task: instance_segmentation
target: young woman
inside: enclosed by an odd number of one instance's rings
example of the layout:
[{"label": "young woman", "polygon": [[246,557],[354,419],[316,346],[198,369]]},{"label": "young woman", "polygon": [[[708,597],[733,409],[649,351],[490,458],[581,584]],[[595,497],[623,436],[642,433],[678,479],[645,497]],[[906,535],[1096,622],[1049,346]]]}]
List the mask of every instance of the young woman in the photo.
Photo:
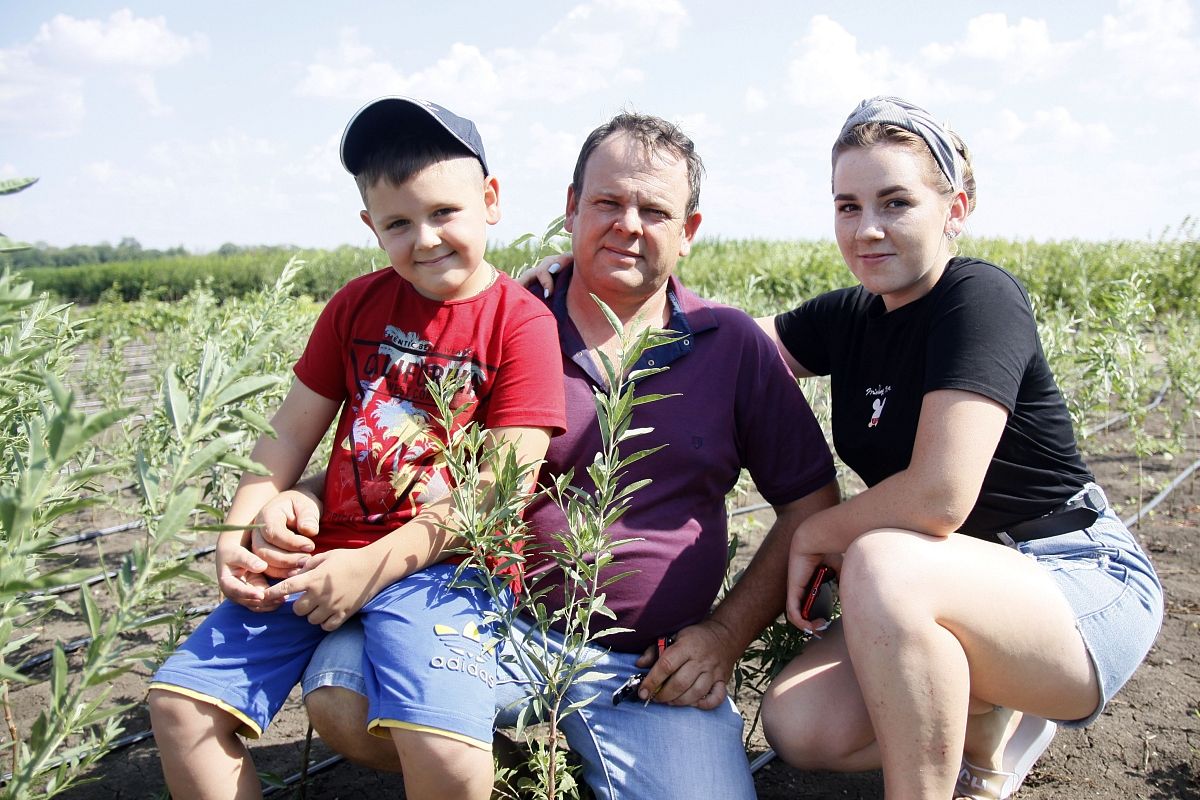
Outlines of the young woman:
[{"label": "young woman", "polygon": [[860,285],[816,297],[766,325],[796,375],[831,375],[833,439],[838,453],[869,487],[840,505],[812,516],[795,531],[790,555],[787,609],[791,622],[810,631],[818,621],[800,617],[800,596],[815,567],[824,561],[839,568],[842,616],[783,671],[764,698],[764,721],[771,746],[790,764],[808,768],[853,771],[882,767],[887,798],[1006,798],[1015,791],[1060,725],[1083,726],[1093,721],[1147,653],[1162,620],[1162,589],[1144,553],[1111,508],[1078,453],[1067,409],[1043,354],[1028,296],[1012,275],[982,260],[954,256],[954,244],[975,204],[975,184],[967,148],[925,111],[895,97],[865,100],[847,120],[834,146],[832,183],[836,236],[843,259]]}]

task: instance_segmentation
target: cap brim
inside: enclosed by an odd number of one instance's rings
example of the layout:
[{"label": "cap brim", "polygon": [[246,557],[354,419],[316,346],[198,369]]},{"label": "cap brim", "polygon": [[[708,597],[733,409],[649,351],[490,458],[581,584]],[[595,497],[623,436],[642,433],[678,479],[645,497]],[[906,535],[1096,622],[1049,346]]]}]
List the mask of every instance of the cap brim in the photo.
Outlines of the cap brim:
[{"label": "cap brim", "polygon": [[[340,145],[340,156],[343,166],[352,174],[358,174],[371,151],[376,147],[379,141],[395,135],[399,131],[414,129],[423,129],[443,135],[449,135],[461,144],[479,160],[487,174],[487,166],[476,145],[466,140],[440,117],[436,111],[420,101],[402,96],[390,96],[372,100],[357,111],[345,128]],[[471,123],[455,116],[455,121]]]}]

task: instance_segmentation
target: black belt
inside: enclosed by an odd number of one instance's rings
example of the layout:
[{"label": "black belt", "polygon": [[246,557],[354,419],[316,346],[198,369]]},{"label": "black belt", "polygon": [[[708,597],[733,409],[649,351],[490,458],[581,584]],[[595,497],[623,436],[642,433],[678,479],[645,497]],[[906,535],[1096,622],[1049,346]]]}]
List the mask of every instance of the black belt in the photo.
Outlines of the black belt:
[{"label": "black belt", "polygon": [[1098,487],[1091,485],[1083,491],[1041,517],[1019,523],[997,535],[1005,544],[1040,539],[1086,528],[1094,524],[1106,507],[1105,498]]}]

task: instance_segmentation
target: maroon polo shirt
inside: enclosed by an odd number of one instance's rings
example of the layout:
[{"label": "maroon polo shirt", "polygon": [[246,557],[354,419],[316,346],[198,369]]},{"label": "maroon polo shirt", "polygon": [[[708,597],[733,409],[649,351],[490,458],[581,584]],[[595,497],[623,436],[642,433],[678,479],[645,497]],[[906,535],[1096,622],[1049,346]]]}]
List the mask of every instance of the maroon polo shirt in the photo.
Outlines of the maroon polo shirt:
[{"label": "maroon polo shirt", "polygon": [[[611,539],[637,539],[616,549],[616,561],[605,574],[634,573],[605,588],[607,603],[618,619],[597,619],[600,627],[630,627],[631,632],[608,635],[601,642],[617,651],[638,652],[659,637],[705,619],[716,597],[725,571],[728,535],[725,499],[744,467],[749,471],[760,494],[777,506],[802,498],[834,480],[832,456],[810,408],[771,341],[743,311],[700,299],[672,276],[668,289],[671,312],[669,327],[682,335],[681,339],[646,352],[636,367],[669,367],[639,382],[637,393],[675,395],[636,407],[632,428],[652,427],[654,431],[626,442],[623,454],[661,445],[667,446],[627,467],[624,484],[648,478],[653,482],[636,492],[627,513],[610,528]],[[600,375],[565,307],[570,270],[560,276],[549,303],[557,319],[564,363],[567,433],[551,440],[543,475],[559,475],[574,468],[574,484],[590,492],[595,489],[585,470],[602,447],[592,393],[604,390]],[[526,513],[536,539],[525,574],[531,577],[554,569],[552,561],[537,555],[537,548],[553,543],[552,534],[568,529],[563,512],[552,502],[541,498]],[[550,591],[543,600],[552,611],[562,606],[562,592]]]}]

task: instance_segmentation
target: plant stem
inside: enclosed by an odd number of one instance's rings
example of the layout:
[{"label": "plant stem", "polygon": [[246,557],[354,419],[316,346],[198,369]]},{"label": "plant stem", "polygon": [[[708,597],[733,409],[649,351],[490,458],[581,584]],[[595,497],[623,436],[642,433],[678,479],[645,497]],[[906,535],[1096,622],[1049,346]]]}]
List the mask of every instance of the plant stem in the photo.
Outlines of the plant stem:
[{"label": "plant stem", "polygon": [[5,721],[13,747],[11,772],[15,776],[18,766],[18,751],[19,733],[13,716],[9,693],[9,681],[5,680],[0,682],[2,689],[3,704]]}]

